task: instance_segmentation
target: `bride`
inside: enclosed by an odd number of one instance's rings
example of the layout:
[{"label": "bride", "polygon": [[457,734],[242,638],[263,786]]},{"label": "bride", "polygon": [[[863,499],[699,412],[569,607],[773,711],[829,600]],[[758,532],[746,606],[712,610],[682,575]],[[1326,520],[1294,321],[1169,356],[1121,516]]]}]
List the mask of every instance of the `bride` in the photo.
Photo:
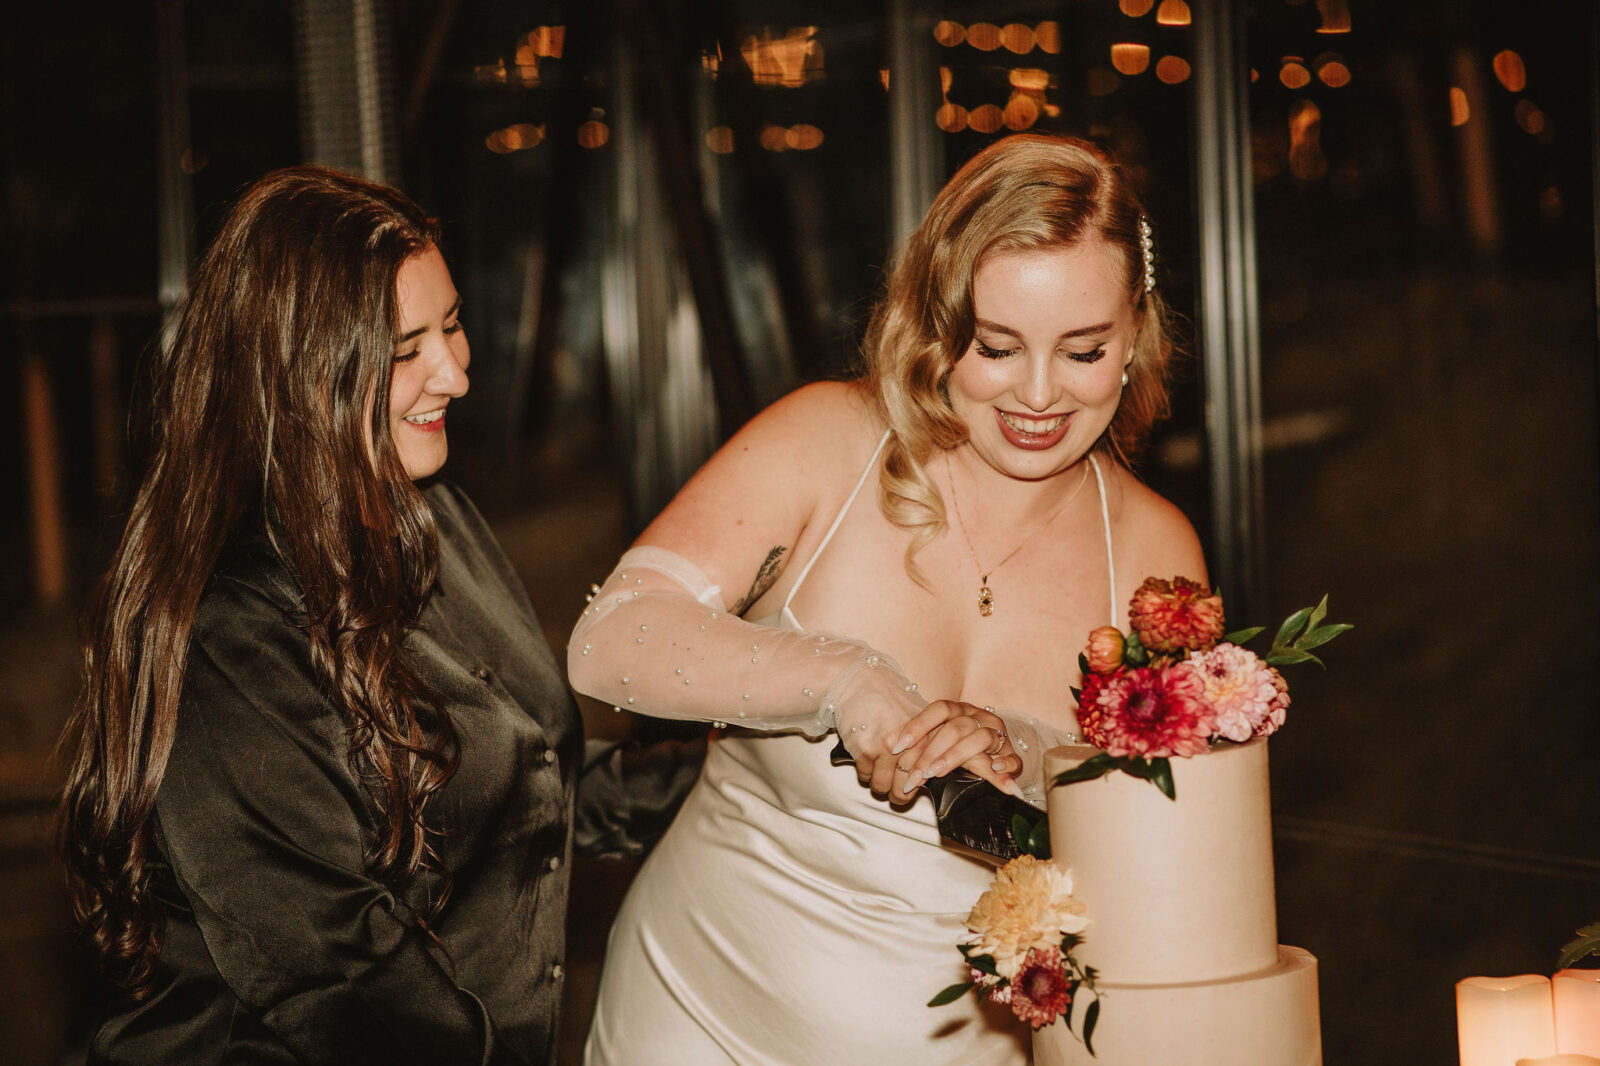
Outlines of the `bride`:
[{"label": "bride", "polygon": [[[723,722],[696,788],[635,882],[613,929],[585,1062],[621,1066],[669,1064],[1025,1063],[1026,1034],[1009,1015],[969,998],[933,1011],[924,1003],[965,973],[954,943],[993,869],[941,843],[921,782],[963,767],[1042,806],[1044,748],[1073,737],[1077,653],[1094,626],[1123,623],[1122,606],[1147,574],[1206,577],[1198,542],[1188,520],[1130,473],[1124,461],[1166,406],[1165,372],[1171,345],[1155,283],[1149,225],[1123,173],[1088,144],[1028,134],[998,141],[965,165],[942,191],[896,265],[867,335],[863,380],[805,386],[753,419],[705,465],[622,558],[581,617],[568,650],[573,687],[639,714]],[[829,764],[836,738],[854,757],[856,776]]]}]

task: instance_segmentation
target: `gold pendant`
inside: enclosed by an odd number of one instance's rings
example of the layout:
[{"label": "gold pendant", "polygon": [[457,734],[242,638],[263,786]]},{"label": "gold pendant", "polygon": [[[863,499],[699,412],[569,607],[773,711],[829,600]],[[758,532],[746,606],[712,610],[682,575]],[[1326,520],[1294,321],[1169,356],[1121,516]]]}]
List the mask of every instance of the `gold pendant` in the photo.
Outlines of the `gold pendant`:
[{"label": "gold pendant", "polygon": [[993,593],[986,583],[981,586],[978,601],[978,609],[981,616],[986,617],[992,615],[994,608]]}]

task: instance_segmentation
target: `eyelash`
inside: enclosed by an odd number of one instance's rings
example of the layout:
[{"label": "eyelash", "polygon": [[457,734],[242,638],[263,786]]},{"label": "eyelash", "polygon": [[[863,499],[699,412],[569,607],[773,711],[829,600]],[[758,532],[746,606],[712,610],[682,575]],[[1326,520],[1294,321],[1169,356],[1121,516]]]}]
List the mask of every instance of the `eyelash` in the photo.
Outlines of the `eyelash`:
[{"label": "eyelash", "polygon": [[[391,362],[398,364],[408,362],[416,357],[419,353],[420,349],[414,349],[408,352],[396,354]],[[453,324],[444,328],[443,333],[447,336],[463,332],[464,326],[459,320]]]},{"label": "eyelash", "polygon": [[[1106,355],[1106,346],[1102,345],[1088,352],[1067,352],[1068,356],[1075,361],[1086,364],[1091,364],[1097,362]],[[1014,348],[1006,349],[994,349],[980,340],[975,339],[975,343],[981,354],[986,358],[995,359],[1006,358],[1016,353],[1018,349]]]}]

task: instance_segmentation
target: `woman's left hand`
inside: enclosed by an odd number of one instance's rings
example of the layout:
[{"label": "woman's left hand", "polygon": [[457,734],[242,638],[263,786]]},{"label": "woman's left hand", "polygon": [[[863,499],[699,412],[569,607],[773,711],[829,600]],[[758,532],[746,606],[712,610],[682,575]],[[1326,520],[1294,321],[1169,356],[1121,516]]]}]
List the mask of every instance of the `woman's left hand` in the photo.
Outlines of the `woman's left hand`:
[{"label": "woman's left hand", "polygon": [[938,700],[929,704],[906,723],[894,745],[895,767],[889,797],[894,802],[907,802],[926,779],[942,776],[958,768],[966,769],[1012,795],[1022,795],[1013,778],[1023,764],[1011,745],[1003,719],[991,709],[953,700]]}]

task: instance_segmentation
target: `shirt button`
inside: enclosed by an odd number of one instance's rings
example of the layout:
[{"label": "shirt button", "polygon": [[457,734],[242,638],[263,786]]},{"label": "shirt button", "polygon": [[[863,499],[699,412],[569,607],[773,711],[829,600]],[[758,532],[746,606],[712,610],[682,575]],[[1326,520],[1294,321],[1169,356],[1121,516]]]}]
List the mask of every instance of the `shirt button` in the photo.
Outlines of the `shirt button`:
[{"label": "shirt button", "polygon": [[480,666],[474,670],[474,675],[481,681],[488,681],[491,675],[490,670],[485,666]]},{"label": "shirt button", "polygon": [[543,759],[546,764],[554,764],[557,760],[557,755],[553,749],[547,748],[543,753]]},{"label": "shirt button", "polygon": [[557,963],[550,968],[550,980],[557,981],[561,980],[564,975],[564,969],[561,964]]},{"label": "shirt button", "polygon": [[555,872],[560,868],[562,860],[559,856],[552,855],[546,860],[545,865],[548,872]]}]

